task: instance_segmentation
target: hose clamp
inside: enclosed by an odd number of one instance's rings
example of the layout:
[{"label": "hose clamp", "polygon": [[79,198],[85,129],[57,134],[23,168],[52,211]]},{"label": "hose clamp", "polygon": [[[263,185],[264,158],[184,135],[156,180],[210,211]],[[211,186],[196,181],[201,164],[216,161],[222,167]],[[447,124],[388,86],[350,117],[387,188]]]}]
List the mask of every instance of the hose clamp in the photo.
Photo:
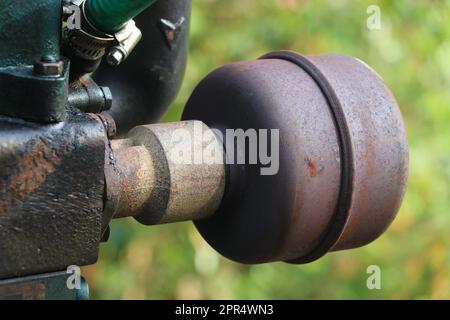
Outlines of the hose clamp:
[{"label": "hose clamp", "polygon": [[87,18],[85,11],[85,5],[86,1],[73,0],[65,5],[75,5],[80,8],[81,16],[81,23],[80,28],[70,28],[66,25],[63,32],[64,39],[74,54],[83,59],[90,61],[96,61],[100,59],[106,54],[107,56],[106,60],[110,65],[117,66],[123,62],[130,54],[142,38],[142,33],[136,26],[134,20],[130,20],[123,28],[114,34],[105,33],[99,30],[92,25]]}]

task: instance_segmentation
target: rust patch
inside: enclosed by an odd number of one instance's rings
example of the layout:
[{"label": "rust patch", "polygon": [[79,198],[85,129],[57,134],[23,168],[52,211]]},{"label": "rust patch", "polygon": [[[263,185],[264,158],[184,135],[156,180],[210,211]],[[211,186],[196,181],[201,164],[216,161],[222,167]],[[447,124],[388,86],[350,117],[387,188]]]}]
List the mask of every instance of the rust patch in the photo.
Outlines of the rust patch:
[{"label": "rust patch", "polygon": [[2,189],[7,191],[2,201],[0,201],[0,215],[8,212],[13,205],[14,199],[24,200],[27,195],[35,191],[45,182],[47,175],[52,173],[55,171],[55,167],[61,160],[55,149],[49,148],[43,140],[39,139],[31,148],[20,160],[16,167],[17,169],[17,173],[10,176],[10,177],[2,187]]},{"label": "rust patch", "polygon": [[315,160],[309,159],[311,158],[306,158],[305,161],[308,167],[308,169],[312,178],[315,177],[320,174],[324,171],[324,167],[321,165]]}]

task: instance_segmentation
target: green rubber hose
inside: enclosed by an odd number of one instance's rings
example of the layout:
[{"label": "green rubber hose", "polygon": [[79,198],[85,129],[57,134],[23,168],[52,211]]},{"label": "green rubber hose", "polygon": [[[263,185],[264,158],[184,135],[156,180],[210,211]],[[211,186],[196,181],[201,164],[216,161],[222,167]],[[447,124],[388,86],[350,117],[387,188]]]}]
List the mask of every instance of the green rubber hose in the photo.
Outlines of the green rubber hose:
[{"label": "green rubber hose", "polygon": [[85,4],[85,12],[87,20],[97,29],[106,33],[114,33],[120,30],[127,22],[135,17],[155,2],[157,0],[87,0]]}]

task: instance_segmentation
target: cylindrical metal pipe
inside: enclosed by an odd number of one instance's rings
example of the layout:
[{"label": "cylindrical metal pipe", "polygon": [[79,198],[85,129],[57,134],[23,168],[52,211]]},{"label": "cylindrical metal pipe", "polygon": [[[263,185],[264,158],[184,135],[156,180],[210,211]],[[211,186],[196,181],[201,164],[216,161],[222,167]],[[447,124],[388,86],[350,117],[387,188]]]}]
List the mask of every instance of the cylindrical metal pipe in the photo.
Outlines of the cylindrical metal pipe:
[{"label": "cylindrical metal pipe", "polygon": [[168,223],[206,218],[214,213],[221,203],[225,187],[225,170],[223,146],[212,130],[199,121],[190,121],[168,124],[149,125],[137,127],[130,132],[127,139],[112,141],[111,146],[113,155],[111,164],[115,170],[105,170],[106,180],[108,187],[108,200],[113,206],[107,206],[115,211],[110,215],[116,218],[133,216],[141,223],[148,225]]},{"label": "cylindrical metal pipe", "polygon": [[126,0],[128,1],[120,0],[87,0],[85,4],[85,13],[88,20],[94,27],[103,32],[108,33],[114,33],[122,29],[128,21],[134,18],[155,2],[157,0]]}]

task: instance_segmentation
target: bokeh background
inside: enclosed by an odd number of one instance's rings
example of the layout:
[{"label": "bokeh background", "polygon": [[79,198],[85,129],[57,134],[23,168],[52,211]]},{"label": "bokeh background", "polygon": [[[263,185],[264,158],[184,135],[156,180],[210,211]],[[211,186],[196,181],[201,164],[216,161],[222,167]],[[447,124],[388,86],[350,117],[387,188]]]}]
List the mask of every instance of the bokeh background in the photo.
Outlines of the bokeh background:
[{"label": "bokeh background", "polygon": [[[280,263],[256,266],[239,265],[222,258],[203,241],[191,223],[152,227],[145,227],[132,220],[113,222],[110,242],[101,246],[101,257],[97,265],[84,268],[84,275],[89,280],[93,299],[344,299],[450,299],[450,1],[430,1],[294,0],[193,0],[190,59],[185,82],[177,100],[164,118],[164,122],[178,120],[185,102],[195,86],[208,72],[221,65],[232,61],[254,59],[271,50],[290,49],[306,54],[329,53],[342,53],[359,57],[377,70],[392,89],[398,100],[408,128],[410,148],[410,181],[403,207],[389,231],[374,243],[364,248],[331,254],[312,264],[297,266]],[[369,265],[379,265],[382,272],[382,289],[371,291],[366,288],[366,270]],[[382,17],[381,30],[368,30],[366,26],[368,5],[380,6]]]}]

